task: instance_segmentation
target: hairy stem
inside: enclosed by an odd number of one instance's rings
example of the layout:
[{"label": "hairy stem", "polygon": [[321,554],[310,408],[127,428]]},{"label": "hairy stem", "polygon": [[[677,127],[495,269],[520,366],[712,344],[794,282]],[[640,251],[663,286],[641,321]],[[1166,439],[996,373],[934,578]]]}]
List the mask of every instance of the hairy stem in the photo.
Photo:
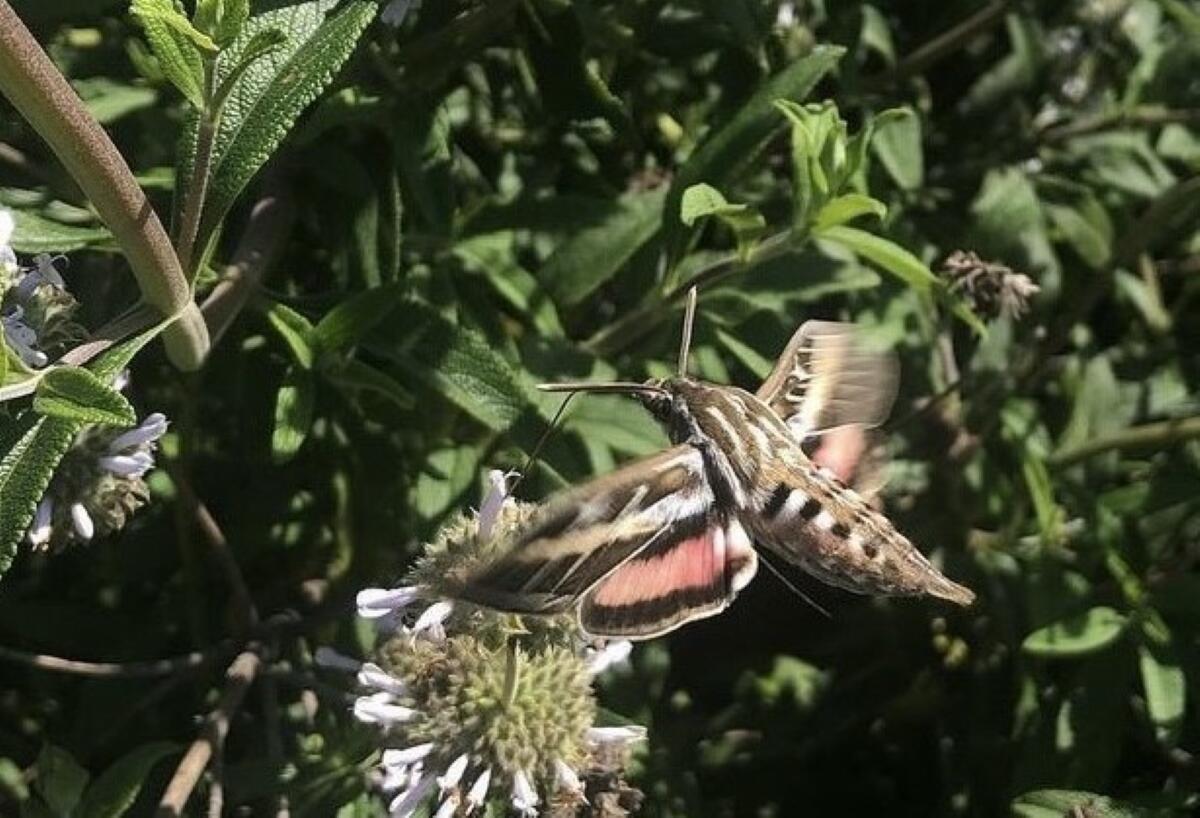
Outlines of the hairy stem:
[{"label": "hairy stem", "polygon": [[205,66],[205,97],[210,110],[200,110],[195,158],[176,239],[176,251],[182,267],[189,280],[194,279],[196,271],[195,246],[211,171],[212,158],[218,124],[219,112],[211,107],[215,77],[215,66],[210,59]]},{"label": "hairy stem", "polygon": [[209,343],[206,328],[192,300],[191,290],[165,230],[119,151],[7,2],[0,0],[0,90],[53,150],[117,240],[130,265],[144,300],[165,316],[182,317],[163,333],[171,361],[184,370],[199,367]]}]

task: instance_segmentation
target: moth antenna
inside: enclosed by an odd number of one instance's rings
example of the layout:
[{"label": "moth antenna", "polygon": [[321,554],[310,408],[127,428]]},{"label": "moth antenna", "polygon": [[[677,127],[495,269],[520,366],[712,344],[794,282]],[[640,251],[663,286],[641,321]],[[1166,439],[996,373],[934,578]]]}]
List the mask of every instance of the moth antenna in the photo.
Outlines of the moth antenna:
[{"label": "moth antenna", "polygon": [[525,463],[518,473],[517,478],[513,484],[508,490],[509,495],[514,495],[516,489],[530,472],[532,468],[536,463],[542,449],[552,433],[557,427],[567,407],[578,392],[570,392],[563,400],[554,415],[548,426],[536,442]]},{"label": "moth antenna", "polygon": [[802,600],[808,604],[829,619],[833,618],[829,611],[822,606],[792,583],[781,571],[772,564],[764,551],[759,551],[763,563],[769,570],[776,577],[791,591]]},{"label": "moth antenna", "polygon": [[681,342],[678,363],[678,375],[686,378],[696,308],[698,295],[697,287],[693,286],[688,291],[685,309]]}]

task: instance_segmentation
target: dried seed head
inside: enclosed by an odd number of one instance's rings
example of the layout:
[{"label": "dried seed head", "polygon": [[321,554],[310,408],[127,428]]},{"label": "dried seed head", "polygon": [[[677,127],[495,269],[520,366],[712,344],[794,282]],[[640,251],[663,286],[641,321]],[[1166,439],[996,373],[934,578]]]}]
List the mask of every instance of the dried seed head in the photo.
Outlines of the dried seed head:
[{"label": "dried seed head", "polygon": [[976,253],[969,251],[954,251],[943,264],[942,276],[949,283],[951,291],[961,294],[969,303],[973,310],[981,316],[992,318],[1003,315],[1012,318],[1019,318],[1028,308],[1028,302],[1041,288],[1025,274],[1016,272],[1002,264],[984,261]]}]

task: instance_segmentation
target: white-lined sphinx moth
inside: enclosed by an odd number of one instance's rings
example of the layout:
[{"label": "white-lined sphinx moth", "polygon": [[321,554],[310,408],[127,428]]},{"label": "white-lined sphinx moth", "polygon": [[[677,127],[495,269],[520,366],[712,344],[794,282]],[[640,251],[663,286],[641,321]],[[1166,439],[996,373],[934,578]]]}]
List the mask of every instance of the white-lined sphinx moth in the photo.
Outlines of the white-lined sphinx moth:
[{"label": "white-lined sphinx moth", "polygon": [[[835,474],[850,475],[862,454],[863,431],[884,421],[895,397],[897,364],[890,355],[865,350],[848,324],[809,321],[795,335],[756,394],[689,378],[685,373],[695,293],[690,298],[678,377],[635,383],[545,385],[545,390],[623,391],[634,395],[666,428],[674,446],[554,497],[538,510],[500,557],[457,582],[462,598],[500,610],[537,614],[562,613],[577,605],[582,629],[595,636],[650,639],[691,620],[721,612],[753,577],[758,563],[752,539],[825,582],[854,592],[890,595],[932,595],[968,606],[975,594],[944,577],[890,522]],[[803,444],[835,431],[844,437],[828,470],[806,456]]]}]

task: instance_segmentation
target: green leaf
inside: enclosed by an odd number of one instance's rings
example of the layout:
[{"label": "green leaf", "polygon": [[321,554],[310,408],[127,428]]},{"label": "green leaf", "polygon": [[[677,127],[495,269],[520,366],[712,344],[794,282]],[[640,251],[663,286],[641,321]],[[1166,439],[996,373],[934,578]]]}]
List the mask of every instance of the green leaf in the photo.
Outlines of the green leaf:
[{"label": "green leaf", "polygon": [[882,202],[868,196],[857,193],[849,193],[837,197],[827,202],[817,214],[813,227],[814,231],[818,233],[830,227],[843,224],[865,215],[873,215],[881,219],[886,216],[887,208]]},{"label": "green leaf", "polygon": [[1155,727],[1159,740],[1173,746],[1179,739],[1186,707],[1187,682],[1184,672],[1177,658],[1173,656],[1169,645],[1163,646],[1144,644],[1139,647],[1139,665],[1148,714]]},{"label": "green leaf", "polygon": [[136,414],[128,400],[88,370],[76,367],[55,367],[45,372],[38,385],[33,402],[34,412],[47,416],[92,423],[119,426],[133,426],[137,421]]},{"label": "green leaf", "polygon": [[756,209],[746,204],[729,203],[719,191],[706,184],[698,184],[685,191],[681,204],[681,221],[690,228],[701,217],[715,216],[726,224],[733,230],[737,240],[740,254],[746,258],[753,242],[765,231],[766,225],[764,218]]},{"label": "green leaf", "polygon": [[255,62],[283,46],[287,40],[286,34],[278,29],[272,28],[256,32],[241,50],[238,61],[221,82],[215,94],[212,107],[216,110],[221,110],[239,81]]},{"label": "green leaf", "polygon": [[894,45],[890,27],[885,16],[874,6],[869,4],[861,5],[862,24],[859,40],[864,46],[873,50],[879,54],[889,66],[895,64],[896,58]]},{"label": "green leaf", "polygon": [[843,225],[833,225],[816,233],[819,237],[841,245],[892,274],[905,283],[919,290],[925,291],[938,284],[938,279],[922,261],[901,246],[889,240],[861,230]]},{"label": "green leaf", "polygon": [[392,312],[404,297],[405,288],[395,285],[388,285],[355,293],[331,309],[318,323],[312,333],[311,340],[321,352],[342,352],[354,346],[380,322]]},{"label": "green leaf", "polygon": [[19,252],[32,254],[45,253],[64,253],[96,245],[109,244],[112,240],[112,234],[103,226],[85,227],[66,225],[27,211],[12,210],[15,225],[12,241],[12,247]]},{"label": "green leaf", "polygon": [[897,110],[905,115],[890,116],[881,120],[876,124],[871,144],[875,154],[897,185],[905,190],[916,190],[922,186],[924,179],[924,166],[921,123],[919,118],[910,107]]},{"label": "green leaf", "polygon": [[410,302],[404,306],[400,316],[377,329],[375,350],[390,357],[400,370],[422,381],[452,404],[494,431],[506,431],[531,406],[528,391],[510,364],[496,352],[488,340],[474,330],[456,325],[426,305]]},{"label": "green leaf", "polygon": [[155,88],[119,82],[102,76],[72,81],[72,85],[78,93],[92,115],[101,124],[108,125],[131,113],[151,107],[158,100],[159,94]]},{"label": "green leaf", "polygon": [[1012,804],[1012,814],[1014,818],[1105,818],[1152,818],[1154,811],[1131,806],[1102,795],[1084,791],[1066,790],[1039,790],[1026,793],[1015,799]]},{"label": "green leaf", "polygon": [[401,409],[408,409],[415,405],[415,401],[411,393],[392,377],[370,365],[352,358],[346,361],[339,366],[323,373],[328,380],[343,388],[375,394],[391,402]]},{"label": "green leaf", "polygon": [[264,314],[272,327],[288,346],[297,364],[306,369],[313,367],[315,356],[313,335],[314,331],[312,324],[303,315],[281,303],[271,301],[264,310]]},{"label": "green leaf", "polygon": [[1050,221],[1085,262],[1094,269],[1103,269],[1111,257],[1112,245],[1111,224],[1107,225],[1107,232],[1103,225],[1094,224],[1075,208],[1063,205],[1047,204],[1045,209]]},{"label": "green leaf", "polygon": [[[213,146],[211,179],[198,244],[203,246],[251,178],[279,146],[305,108],[320,95],[353,52],[359,37],[379,10],[375,0],[350,0],[339,5],[335,0],[311,0],[285,3],[278,1],[259,5],[234,42],[220,54],[215,68],[217,87],[239,69],[242,75],[231,85]],[[199,125],[197,116],[184,140],[184,157],[178,178],[181,192],[190,178]],[[248,50],[263,45],[263,31],[283,31],[287,42],[243,67]]]},{"label": "green leaf", "polygon": [[78,813],[79,818],[121,818],[134,803],[152,768],[162,759],[178,750],[177,745],[169,742],[150,742],[137,747],[117,760],[98,776],[86,792]]},{"label": "green leaf", "polygon": [[1032,655],[1048,658],[1061,658],[1076,657],[1096,652],[1113,644],[1121,635],[1127,623],[1125,616],[1109,607],[1095,607],[1080,615],[1045,626],[1028,635],[1022,643],[1022,650]]},{"label": "green leaf", "polygon": [[286,373],[276,399],[271,447],[273,461],[278,464],[286,463],[296,454],[306,438],[312,423],[315,400],[315,385],[311,370],[296,366],[290,366]]},{"label": "green leaf", "polygon": [[576,305],[619,272],[638,250],[657,233],[662,219],[663,191],[651,191],[622,197],[617,208],[601,221],[580,231],[559,246],[538,271],[538,277],[558,305],[565,307]]},{"label": "green leaf", "polygon": [[204,79],[204,57],[200,50],[214,51],[216,47],[209,38],[194,29],[191,24],[174,6],[170,0],[132,0],[130,10],[144,29],[151,48],[164,74],[196,109],[202,109],[205,104]]},{"label": "green leaf", "polygon": [[52,813],[60,818],[70,818],[79,803],[90,776],[67,751],[50,744],[45,744],[37,760],[37,775],[35,786]]},{"label": "green leaf", "polygon": [[675,176],[666,201],[664,223],[667,245],[674,257],[680,254],[684,237],[679,217],[680,205],[684,191],[696,184],[704,182],[720,187],[732,180],[754,159],[765,144],[784,127],[784,121],[775,105],[776,100],[800,100],[806,97],[819,80],[835,66],[845,51],[842,47],[821,45],[761,85],[754,94],[725,125],[707,136]]}]

